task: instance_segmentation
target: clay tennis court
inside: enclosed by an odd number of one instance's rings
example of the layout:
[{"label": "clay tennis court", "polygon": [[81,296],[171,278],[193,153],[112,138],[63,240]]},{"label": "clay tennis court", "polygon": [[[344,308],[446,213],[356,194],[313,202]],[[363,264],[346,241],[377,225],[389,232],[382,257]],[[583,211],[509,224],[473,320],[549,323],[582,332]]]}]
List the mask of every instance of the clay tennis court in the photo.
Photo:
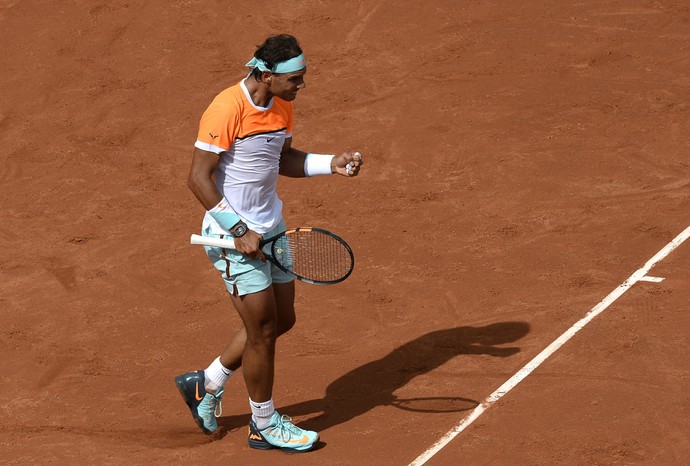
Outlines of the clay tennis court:
[{"label": "clay tennis court", "polygon": [[[484,405],[480,404],[690,227],[690,8],[686,1],[358,1],[45,1],[0,0],[1,180],[0,243],[1,373],[0,462],[10,464],[197,464],[409,465]],[[281,31],[297,35],[308,59],[307,87],[295,102],[294,147],[320,153],[360,150],[366,163],[358,178],[280,179],[287,225],[326,227],[348,240],[356,256],[356,270],[346,282],[328,288],[297,284],[297,326],[279,341],[274,396],[277,407],[303,427],[320,431],[322,442],[316,451],[298,455],[250,450],[246,436],[249,408],[241,373],[226,385],[220,434],[209,437],[199,432],[173,383],[175,374],[206,367],[240,324],[222,283],[200,247],[189,245],[189,235],[199,231],[203,210],[185,184],[200,116],[215,95],[247,74],[243,66],[264,37]],[[443,447],[433,451],[426,464],[532,465],[537,464],[686,464],[690,454],[689,241],[682,241],[591,321]]]}]

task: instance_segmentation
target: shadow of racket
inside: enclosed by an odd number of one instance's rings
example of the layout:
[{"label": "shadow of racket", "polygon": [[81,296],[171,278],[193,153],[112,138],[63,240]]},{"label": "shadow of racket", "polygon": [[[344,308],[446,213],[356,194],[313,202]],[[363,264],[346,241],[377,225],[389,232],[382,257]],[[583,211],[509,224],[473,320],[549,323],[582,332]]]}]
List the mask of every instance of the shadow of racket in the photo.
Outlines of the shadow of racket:
[{"label": "shadow of racket", "polygon": [[417,397],[413,398],[398,398],[388,404],[405,411],[428,413],[443,413],[460,412],[472,410],[480,404],[478,401],[460,397]]}]

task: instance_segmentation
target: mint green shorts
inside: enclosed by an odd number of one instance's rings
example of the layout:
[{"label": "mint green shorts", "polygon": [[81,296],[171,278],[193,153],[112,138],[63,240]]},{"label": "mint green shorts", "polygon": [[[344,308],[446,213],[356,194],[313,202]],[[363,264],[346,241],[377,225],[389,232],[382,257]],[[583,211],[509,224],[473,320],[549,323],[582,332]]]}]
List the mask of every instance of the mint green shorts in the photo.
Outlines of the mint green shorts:
[{"label": "mint green shorts", "polygon": [[[295,279],[268,261],[263,262],[259,259],[252,259],[234,250],[205,246],[206,253],[216,269],[220,272],[228,291],[235,296],[240,296],[261,291],[267,288],[273,283],[289,283]],[[285,224],[282,220],[279,225],[271,231],[263,235],[265,239],[287,230]],[[210,227],[201,232],[203,236],[219,238],[224,236],[210,233]]]}]

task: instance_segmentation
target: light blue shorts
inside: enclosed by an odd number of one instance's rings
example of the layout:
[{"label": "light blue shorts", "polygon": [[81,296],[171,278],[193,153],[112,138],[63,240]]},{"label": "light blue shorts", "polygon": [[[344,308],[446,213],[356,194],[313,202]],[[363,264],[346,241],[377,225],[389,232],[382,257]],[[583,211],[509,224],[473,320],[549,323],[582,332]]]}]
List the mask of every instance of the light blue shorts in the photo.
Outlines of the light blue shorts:
[{"label": "light blue shorts", "polygon": [[[206,253],[216,269],[220,272],[229,292],[236,296],[240,296],[261,291],[267,288],[273,283],[289,283],[295,278],[281,270],[269,261],[263,262],[259,259],[252,259],[234,250],[205,246]],[[279,225],[271,231],[263,235],[265,239],[287,230],[285,224],[282,220]],[[210,227],[201,232],[203,236],[219,238],[224,236],[211,233]]]}]

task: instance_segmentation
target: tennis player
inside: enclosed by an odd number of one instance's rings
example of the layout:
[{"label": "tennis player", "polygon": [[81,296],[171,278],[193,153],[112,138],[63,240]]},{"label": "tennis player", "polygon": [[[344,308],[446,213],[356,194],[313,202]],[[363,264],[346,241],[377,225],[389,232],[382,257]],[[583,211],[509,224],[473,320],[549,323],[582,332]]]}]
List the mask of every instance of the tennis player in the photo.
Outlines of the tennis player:
[{"label": "tennis player", "polygon": [[227,380],[242,366],[252,414],[248,437],[249,446],[258,449],[278,448],[287,451],[306,451],[312,449],[318,439],[318,433],[296,427],[289,417],[276,412],[272,395],[276,339],[295,325],[295,289],[293,279],[266,260],[259,247],[259,241],[286,230],[282,214],[282,202],[276,191],[278,175],[301,177],[336,174],[346,177],[357,177],[362,165],[362,156],[357,152],[348,152],[337,155],[307,153],[292,147],[293,115],[292,102],[304,87],[307,64],[301,48],[293,36],[283,34],[269,37],[257,50],[246,66],[252,69],[244,80],[218,94],[202,116],[188,178],[188,186],[206,210],[202,226],[202,235],[210,237],[230,237],[234,239],[237,251],[206,247],[207,255],[222,277],[243,325],[219,356],[205,369],[176,376],[176,384],[203,433],[211,434],[218,429],[216,418],[222,414],[221,400]]}]

